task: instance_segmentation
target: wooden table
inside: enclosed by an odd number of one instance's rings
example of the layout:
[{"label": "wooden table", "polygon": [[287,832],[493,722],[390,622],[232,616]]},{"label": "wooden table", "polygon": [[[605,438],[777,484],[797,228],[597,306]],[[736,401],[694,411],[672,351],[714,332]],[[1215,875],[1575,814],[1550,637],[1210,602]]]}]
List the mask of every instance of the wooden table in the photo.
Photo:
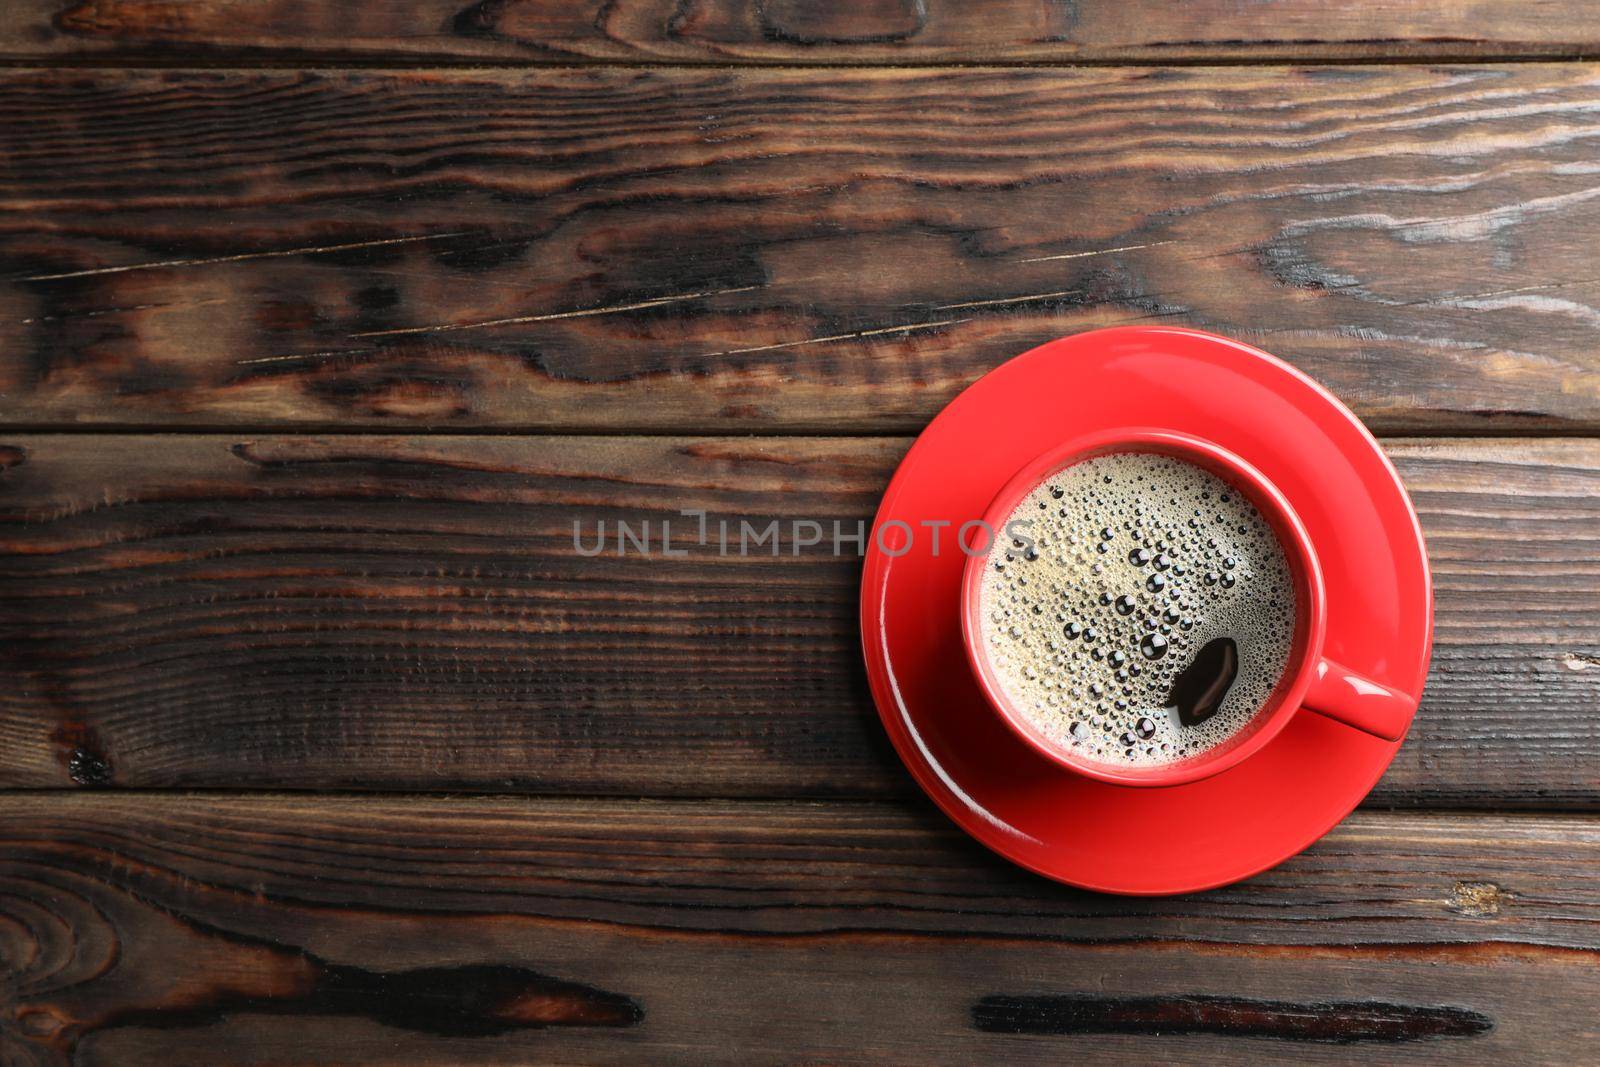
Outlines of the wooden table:
[{"label": "wooden table", "polygon": [[[1594,1062],[1600,1025],[1600,264],[1600,72],[1596,26],[1583,3],[1063,0],[369,0],[10,0],[0,18],[0,871],[0,1064],[641,1062]],[[1053,336],[1132,321],[1193,324],[1266,346],[1327,383],[1383,437],[1423,517],[1438,591],[1437,651],[1417,727],[1369,804],[1309,852],[1245,884],[1182,898],[1132,901],[1071,891],[1008,866],[956,832],[915,789],[887,746],[866,693],[854,619],[859,561],[830,554],[588,558],[574,550],[573,519],[658,523],[690,508],[755,521],[867,519],[910,437],[987,368]]]}]

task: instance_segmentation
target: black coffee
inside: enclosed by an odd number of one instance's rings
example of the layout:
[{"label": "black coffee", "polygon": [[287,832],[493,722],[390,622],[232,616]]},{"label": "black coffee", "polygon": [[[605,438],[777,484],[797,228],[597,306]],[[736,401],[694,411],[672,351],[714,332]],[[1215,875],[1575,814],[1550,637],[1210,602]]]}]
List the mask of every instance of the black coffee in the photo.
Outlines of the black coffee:
[{"label": "black coffee", "polygon": [[1280,544],[1259,511],[1226,482],[1185,460],[1145,453],[1116,453],[1081,462],[1048,479],[1018,505],[1007,524],[1018,536],[1002,536],[988,553],[981,596],[983,638],[1003,689],[1025,717],[1048,738],[1094,761],[1145,767],[1188,758],[1223,744],[1246,727],[1270,697],[1286,667],[1293,640],[1296,605],[1292,575]]},{"label": "black coffee", "polygon": [[1180,724],[1185,727],[1196,726],[1204,722],[1221,709],[1222,702],[1237,675],[1238,659],[1236,642],[1230,637],[1220,637],[1209,642],[1197,652],[1192,661],[1175,678],[1167,701],[1174,709]]}]

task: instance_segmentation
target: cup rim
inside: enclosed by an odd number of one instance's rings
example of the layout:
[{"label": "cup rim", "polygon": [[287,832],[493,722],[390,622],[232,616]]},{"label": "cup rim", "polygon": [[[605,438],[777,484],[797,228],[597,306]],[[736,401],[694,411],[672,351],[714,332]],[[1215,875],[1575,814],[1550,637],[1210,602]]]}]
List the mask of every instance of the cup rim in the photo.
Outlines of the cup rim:
[{"label": "cup rim", "polygon": [[1326,630],[1325,588],[1320,563],[1304,525],[1283,493],[1257,468],[1226,448],[1188,433],[1148,427],[1128,427],[1082,435],[1051,448],[1028,461],[1006,481],[985,508],[982,518],[997,539],[1016,506],[1038,485],[1061,470],[1095,456],[1124,452],[1146,452],[1177,456],[1223,478],[1246,495],[1272,526],[1297,581],[1296,643],[1268,705],[1258,712],[1248,735],[1237,744],[1171,763],[1146,767],[1123,767],[1077,758],[1037,730],[1015,708],[989,661],[982,633],[981,602],[982,581],[992,544],[980,552],[969,552],[964,563],[961,592],[961,639],[973,677],[989,706],[1019,739],[1045,758],[1074,773],[1116,785],[1155,787],[1185,784],[1214,776],[1249,758],[1274,739],[1300,707],[1314,678]]}]

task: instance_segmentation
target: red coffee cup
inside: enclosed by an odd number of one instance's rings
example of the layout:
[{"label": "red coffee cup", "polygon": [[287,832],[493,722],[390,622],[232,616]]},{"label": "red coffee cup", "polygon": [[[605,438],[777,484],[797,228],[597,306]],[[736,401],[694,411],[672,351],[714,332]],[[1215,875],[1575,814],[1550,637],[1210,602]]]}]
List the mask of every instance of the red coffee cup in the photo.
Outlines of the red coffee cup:
[{"label": "red coffee cup", "polygon": [[1076,773],[1110,783],[1133,786],[1171,786],[1200,780],[1227,770],[1262,749],[1302,710],[1324,716],[1388,741],[1400,739],[1417,708],[1409,696],[1336,663],[1322,652],[1326,633],[1326,592],[1318,557],[1302,523],[1283,494],[1254,467],[1223,447],[1187,434],[1148,428],[1130,428],[1092,434],[1066,442],[1028,462],[997,493],[982,516],[989,529],[1000,531],[1021,501],[1042,482],[1078,462],[1112,453],[1152,453],[1184,460],[1209,472],[1235,488],[1255,506],[1277,536],[1295,584],[1296,610],[1294,638],[1285,670],[1266,702],[1244,728],[1217,747],[1181,760],[1155,766],[1118,766],[1090,760],[1046,737],[1017,710],[993,668],[982,633],[980,596],[987,552],[970,552],[964,566],[961,606],[962,636],[969,662],[986,701],[1015,734],[1039,754]]}]

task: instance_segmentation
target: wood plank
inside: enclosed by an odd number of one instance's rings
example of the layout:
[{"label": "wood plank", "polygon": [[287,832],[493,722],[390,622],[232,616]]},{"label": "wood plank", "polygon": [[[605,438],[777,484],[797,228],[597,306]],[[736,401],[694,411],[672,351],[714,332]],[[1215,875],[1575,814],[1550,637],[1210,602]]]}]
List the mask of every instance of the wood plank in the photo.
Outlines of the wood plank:
[{"label": "wood plank", "polygon": [[1168,899],[1113,898],[1068,890],[1011,867],[964,838],[925,805],[595,802],[110,795],[0,796],[0,985],[11,1006],[0,1018],[0,1059],[45,1064],[600,1062],[1141,1062],[1236,1063],[1245,1054],[1317,1063],[1581,1062],[1596,1039],[1600,899],[1591,876],[1600,858],[1600,825],[1592,818],[1359,814],[1285,866],[1231,889]]},{"label": "wood plank", "polygon": [[[831,531],[869,523],[904,439],[571,438],[42,435],[0,439],[0,785],[515,790],[634,795],[767,796],[887,795],[912,789],[884,739],[865,688],[855,622],[860,566],[851,543],[835,558]],[[1388,443],[1423,517],[1438,589],[1435,661],[1418,723],[1376,796],[1386,804],[1593,806],[1600,800],[1600,442],[1467,440]],[[784,543],[738,553],[739,521],[782,524]],[[616,555],[616,522],[651,531],[652,555]],[[821,522],[825,542],[793,554],[793,521]],[[604,559],[578,553],[573,522],[591,552],[599,520],[611,530]],[[692,545],[697,523],[679,509],[707,511],[711,543]],[[661,555],[664,520],[684,557]],[[718,520],[731,522],[729,555],[718,552]]]},{"label": "wood plank", "polygon": [[1573,0],[1513,4],[1454,0],[1329,5],[1311,0],[1278,0],[1242,5],[1221,0],[1194,0],[1178,5],[1152,0],[1001,0],[977,4],[961,0],[604,0],[390,0],[353,9],[334,0],[191,0],[178,4],[131,0],[11,0],[0,36],[0,57],[16,60],[73,58],[106,61],[440,62],[485,60],[533,63],[588,61],[844,64],[869,63],[1182,61],[1540,56],[1577,58],[1600,50],[1588,7]]},{"label": "wood plank", "polygon": [[1039,342],[1087,328],[1134,322],[1190,323],[1261,343],[1320,378],[1387,433],[1600,430],[1600,318],[1589,251],[1600,239],[1591,145],[1600,128],[1600,66],[1459,67],[993,69],[382,71],[11,71],[0,78],[0,423],[13,427],[488,428],[565,431],[911,432],[980,373]]}]

